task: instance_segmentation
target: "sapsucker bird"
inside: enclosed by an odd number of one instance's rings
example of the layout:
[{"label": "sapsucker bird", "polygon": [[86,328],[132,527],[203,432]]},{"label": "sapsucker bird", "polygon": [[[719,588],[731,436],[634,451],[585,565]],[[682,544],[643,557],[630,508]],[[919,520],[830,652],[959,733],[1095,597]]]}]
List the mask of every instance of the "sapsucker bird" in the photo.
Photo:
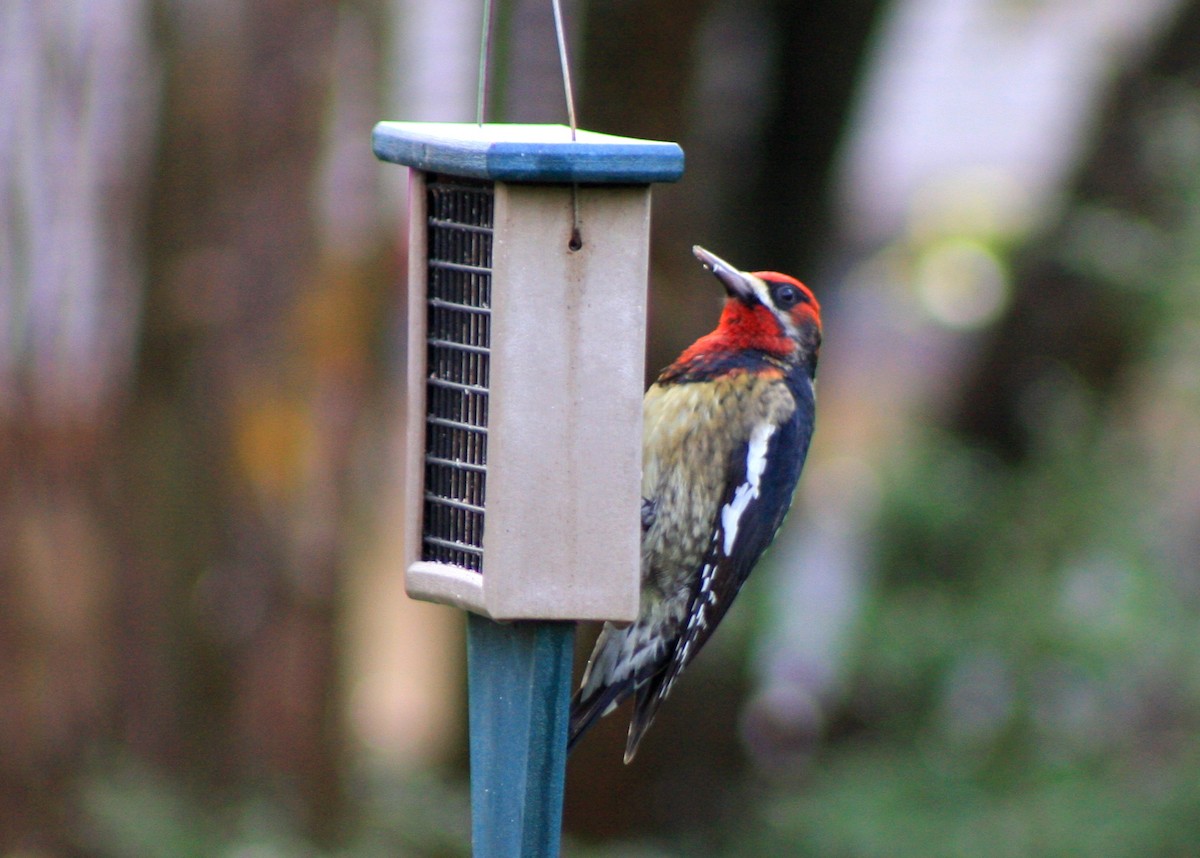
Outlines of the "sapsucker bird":
[{"label": "sapsucker bird", "polygon": [[624,761],[631,762],[640,741],[677,678],[714,631],[787,512],[808,448],[814,424],[814,382],[822,331],[817,300],[806,286],[789,276],[773,272],[744,273],[699,246],[693,253],[722,282],[728,295],[716,330],[695,342],[655,380],[644,400],[640,615],[624,629],[606,622],[592,653],[570,713],[570,747],[597,720],[633,694],[635,698]]}]

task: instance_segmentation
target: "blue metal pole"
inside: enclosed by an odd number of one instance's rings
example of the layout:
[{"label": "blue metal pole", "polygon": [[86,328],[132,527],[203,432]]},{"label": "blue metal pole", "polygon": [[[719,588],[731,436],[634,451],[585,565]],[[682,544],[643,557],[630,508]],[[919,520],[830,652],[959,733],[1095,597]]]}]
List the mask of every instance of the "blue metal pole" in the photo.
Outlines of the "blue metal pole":
[{"label": "blue metal pole", "polygon": [[573,622],[522,621],[502,624],[474,614],[468,614],[468,666],[473,858],[556,858],[559,854],[566,755],[566,744],[574,633]]}]

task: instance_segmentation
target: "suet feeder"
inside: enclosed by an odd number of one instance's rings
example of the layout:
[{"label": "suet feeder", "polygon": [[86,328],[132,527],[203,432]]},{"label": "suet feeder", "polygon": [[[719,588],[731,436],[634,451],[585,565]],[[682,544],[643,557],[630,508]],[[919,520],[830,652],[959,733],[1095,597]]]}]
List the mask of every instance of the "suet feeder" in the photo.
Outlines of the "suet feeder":
[{"label": "suet feeder", "polygon": [[414,598],[454,605],[497,620],[635,620],[639,608],[641,418],[651,183],[676,181],[683,171],[683,154],[678,145],[577,131],[564,126],[382,122],[373,131],[376,156],[411,168],[410,198],[408,356],[408,515],[406,588]]}]

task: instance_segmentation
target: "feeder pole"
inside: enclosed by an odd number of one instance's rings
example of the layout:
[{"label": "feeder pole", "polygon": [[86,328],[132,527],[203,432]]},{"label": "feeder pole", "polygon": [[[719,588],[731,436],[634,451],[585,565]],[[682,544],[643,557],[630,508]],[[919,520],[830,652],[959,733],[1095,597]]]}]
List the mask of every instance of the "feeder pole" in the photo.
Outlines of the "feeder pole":
[{"label": "feeder pole", "polygon": [[555,858],[559,855],[566,756],[568,709],[575,624],[568,622],[524,621],[501,624],[472,613],[468,615],[468,669],[473,858]]}]

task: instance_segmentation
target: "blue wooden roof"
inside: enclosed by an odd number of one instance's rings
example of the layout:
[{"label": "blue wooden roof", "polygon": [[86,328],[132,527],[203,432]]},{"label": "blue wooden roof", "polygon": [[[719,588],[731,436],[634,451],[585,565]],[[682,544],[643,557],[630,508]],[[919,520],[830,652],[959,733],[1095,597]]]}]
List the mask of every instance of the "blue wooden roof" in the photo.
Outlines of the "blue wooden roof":
[{"label": "blue wooden roof", "polygon": [[430,172],[509,182],[560,183],[642,184],[677,181],[684,169],[684,153],[676,143],[621,137],[579,130],[573,142],[568,126],[552,125],[397,122],[379,122],[373,132],[373,147],[377,158]]}]

